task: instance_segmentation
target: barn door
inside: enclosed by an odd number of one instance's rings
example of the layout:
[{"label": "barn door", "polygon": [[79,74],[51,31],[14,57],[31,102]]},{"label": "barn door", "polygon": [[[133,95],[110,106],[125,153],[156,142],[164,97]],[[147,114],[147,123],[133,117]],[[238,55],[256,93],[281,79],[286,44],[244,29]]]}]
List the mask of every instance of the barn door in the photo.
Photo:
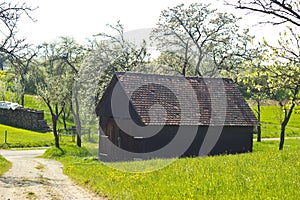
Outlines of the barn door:
[{"label": "barn door", "polygon": [[116,145],[120,147],[120,140],[119,133],[119,129],[114,121],[113,117],[112,119],[111,117],[108,121],[106,131],[106,133],[110,141]]}]

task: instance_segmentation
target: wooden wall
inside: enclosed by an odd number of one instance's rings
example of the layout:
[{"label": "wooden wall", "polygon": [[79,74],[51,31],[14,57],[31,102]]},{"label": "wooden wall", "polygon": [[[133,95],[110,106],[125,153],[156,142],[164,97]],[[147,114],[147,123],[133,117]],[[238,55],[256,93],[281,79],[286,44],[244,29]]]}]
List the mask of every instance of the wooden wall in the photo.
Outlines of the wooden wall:
[{"label": "wooden wall", "polygon": [[[110,157],[110,159],[106,158],[104,159],[113,161],[122,160],[131,160],[135,158],[148,159],[159,157],[192,157],[199,156],[200,150],[203,145],[204,139],[207,133],[208,127],[204,126],[195,127],[191,126],[185,126],[181,127],[182,133],[180,136],[176,135],[179,128],[179,126],[165,126],[160,132],[149,138],[135,138],[132,136],[125,133],[117,127],[115,123],[111,123],[113,124],[108,126],[114,126],[113,136],[102,132],[102,135],[107,135],[106,139],[100,137],[100,140],[108,140],[104,146],[99,145],[100,151],[98,152],[105,152],[106,157]],[[223,127],[222,131],[220,137],[216,136],[206,142],[206,146],[209,142],[213,142],[215,145],[208,151],[208,155],[229,154],[252,152],[253,134],[253,127],[244,127]],[[174,141],[176,137],[175,145],[169,145],[173,146],[166,151],[160,152],[160,150]],[[214,129],[220,129],[221,127],[210,127],[210,131],[214,134]],[[195,128],[197,131],[195,135],[191,135]],[[118,148],[123,149],[118,154]]]}]

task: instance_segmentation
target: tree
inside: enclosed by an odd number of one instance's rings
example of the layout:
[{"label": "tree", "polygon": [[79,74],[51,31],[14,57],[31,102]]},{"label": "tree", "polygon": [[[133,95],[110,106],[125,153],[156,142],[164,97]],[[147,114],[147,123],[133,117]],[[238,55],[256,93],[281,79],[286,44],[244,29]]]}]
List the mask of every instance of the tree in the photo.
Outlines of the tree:
[{"label": "tree", "polygon": [[7,86],[7,79],[6,81],[7,77],[6,72],[2,70],[0,70],[0,97],[1,101],[5,101]]},{"label": "tree", "polygon": [[91,44],[85,60],[78,72],[78,76],[76,78],[75,86],[73,92],[73,104],[74,108],[79,115],[78,118],[78,124],[81,126],[85,126],[90,128],[93,130],[98,130],[98,123],[95,111],[95,107],[100,99],[114,73],[118,71],[134,71],[141,68],[139,67],[148,62],[149,55],[146,48],[146,44],[144,41],[140,46],[129,41],[124,38],[124,26],[119,22],[115,25],[108,25],[114,32],[113,34],[101,33],[97,34]]},{"label": "tree", "polygon": [[0,52],[2,52],[8,55],[10,55],[14,54],[27,47],[28,45],[24,43],[25,39],[23,38],[19,39],[17,36],[18,30],[18,25],[23,14],[24,15],[26,16],[30,19],[34,21],[35,20],[31,17],[31,13],[36,9],[28,6],[24,3],[22,4],[16,3],[16,4],[4,2],[0,3],[0,25],[1,29],[0,40]]},{"label": "tree", "polygon": [[272,16],[272,20],[263,22],[264,23],[269,23],[275,25],[283,24],[288,22],[296,26],[300,26],[300,5],[298,0],[281,0],[283,1],[275,0],[240,0],[232,4],[232,1],[226,3],[227,5],[231,5],[238,9],[242,9],[251,11],[255,12],[259,12],[267,15]]},{"label": "tree", "polygon": [[[239,63],[240,65],[242,57],[247,57],[247,50],[252,37],[248,35],[248,30],[241,31],[237,24],[238,20],[234,15],[226,13],[220,13],[213,9],[208,5],[197,3],[195,3],[185,8],[183,4],[162,11],[156,28],[153,30],[151,38],[158,43],[158,49],[161,51],[171,51],[179,55],[184,61],[181,68],[182,75],[186,75],[186,69],[190,63],[195,66],[197,73],[201,76],[212,76],[220,69],[230,70]],[[202,68],[203,60],[210,60],[214,66],[210,66],[210,69]]]},{"label": "tree", "polygon": [[24,49],[18,52],[13,53],[15,54],[10,54],[8,55],[8,59],[11,65],[10,65],[14,74],[15,74],[18,79],[19,91],[20,101],[22,106],[24,106],[25,100],[25,93],[27,89],[31,86],[28,82],[28,77],[30,74],[31,69],[33,66],[34,59],[35,59],[38,53],[38,48],[25,47]]},{"label": "tree", "polygon": [[[78,147],[81,147],[81,142],[82,128],[81,124],[78,98],[77,87],[77,82],[75,81],[78,75],[82,62],[83,62],[86,55],[93,48],[86,48],[76,42],[75,39],[66,37],[62,37],[60,43],[59,43],[61,51],[61,60],[69,66],[71,70],[71,73],[74,74],[74,79],[73,81],[75,90],[72,90],[72,96],[71,94],[72,99],[70,99],[69,103],[69,107],[71,111],[74,118],[75,123],[77,132],[77,138],[76,142]],[[66,129],[66,124],[65,120],[67,115],[66,115],[68,107],[66,105],[63,110],[63,118],[64,126]]]},{"label": "tree", "polygon": [[124,36],[124,27],[119,20],[116,25],[112,25],[108,24],[109,29],[110,28],[117,33],[113,35],[105,33],[100,33],[94,36],[97,38],[95,50],[89,55],[88,62],[93,65],[102,68],[98,70],[101,75],[99,82],[100,89],[97,96],[97,99],[100,99],[101,95],[109,82],[111,78],[116,71],[133,71],[135,70],[149,61],[149,53],[147,52],[146,43],[144,40],[141,45],[138,45],[125,39]]},{"label": "tree", "polygon": [[[153,63],[158,65],[162,67],[161,68],[164,66],[168,67],[170,69],[167,71],[173,71],[178,72],[181,74],[189,74],[193,73],[192,68],[192,64],[189,63],[188,64],[186,59],[180,55],[175,53],[176,52],[168,51],[164,51],[166,52],[162,52],[159,57],[158,57],[153,61],[152,61]],[[168,74],[168,72],[166,71],[164,71],[161,73]]]},{"label": "tree", "polygon": [[[265,46],[269,47],[272,54],[269,55],[269,59],[272,63],[266,68],[268,79],[268,84],[271,89],[270,93],[274,99],[278,100],[280,105],[283,110],[284,116],[281,122],[280,139],[279,150],[283,149],[285,134],[285,129],[288,123],[294,109],[299,91],[299,62],[300,50],[299,35],[295,29],[288,27],[289,31],[289,34],[285,31],[279,40],[279,46],[277,47],[272,46],[265,42]],[[299,27],[300,23],[300,7],[299,1],[293,0],[282,1],[272,0],[254,0],[248,1],[240,0],[234,3],[227,3],[228,5],[232,5],[239,9],[243,9],[258,13],[265,14],[272,17],[272,20],[260,22],[261,23],[269,23],[275,25],[288,24]]]},{"label": "tree", "polygon": [[283,148],[285,137],[285,130],[288,123],[295,107],[300,88],[300,34],[297,34],[293,28],[288,28],[288,31],[285,31],[281,36],[279,40],[279,47],[274,47],[265,42],[265,46],[269,47],[269,59],[273,64],[266,66],[266,74],[268,77],[268,86],[273,99],[279,101],[279,104],[282,109],[284,114],[283,118],[281,122],[280,139],[279,150],[282,150]]},{"label": "tree", "polygon": [[49,44],[43,44],[41,48],[40,58],[40,62],[39,70],[42,75],[42,80],[37,81],[37,91],[39,96],[43,99],[47,106],[51,114],[52,122],[52,127],[55,140],[55,145],[58,149],[60,147],[59,142],[59,137],[57,131],[57,122],[59,117],[63,111],[66,105],[70,99],[71,89],[73,85],[74,75],[70,72],[70,68],[61,60],[61,52],[62,52],[57,43],[51,43]]},{"label": "tree", "polygon": [[24,107],[24,95],[26,84],[26,77],[28,74],[30,64],[35,54],[29,49],[29,45],[25,43],[25,38],[18,38],[18,26],[23,15],[24,15],[33,21],[35,20],[31,17],[31,13],[37,8],[32,8],[24,3],[22,4],[16,3],[16,4],[4,2],[0,3],[0,22],[1,30],[0,38],[1,66],[2,69],[4,60],[9,60],[12,65],[17,76],[17,80],[18,90],[20,95],[21,103]]},{"label": "tree", "polygon": [[264,50],[259,50],[261,48],[257,48],[257,51],[252,53],[252,60],[248,60],[244,62],[243,66],[243,70],[241,70],[236,74],[237,78],[237,83],[241,89],[243,95],[248,97],[256,102],[256,109],[255,111],[257,115],[257,119],[260,125],[257,127],[257,141],[261,143],[261,133],[262,135],[261,126],[261,105],[262,101],[271,97],[267,94],[270,94],[268,84],[268,78],[265,72],[263,64],[264,59],[263,55],[265,54]]}]

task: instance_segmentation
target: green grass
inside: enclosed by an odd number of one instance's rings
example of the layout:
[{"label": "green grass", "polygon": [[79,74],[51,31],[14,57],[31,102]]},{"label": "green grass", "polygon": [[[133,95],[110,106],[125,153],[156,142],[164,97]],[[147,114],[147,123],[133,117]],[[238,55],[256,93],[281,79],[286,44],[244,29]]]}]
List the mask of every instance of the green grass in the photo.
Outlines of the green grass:
[{"label": "green grass", "polygon": [[[116,170],[93,159],[86,148],[78,148],[74,146],[64,146],[60,149],[52,148],[46,151],[44,157],[57,159],[64,164],[64,172],[78,183],[91,189],[101,196],[106,196],[111,199],[297,199],[300,195],[300,140],[290,139],[285,142],[284,151],[278,151],[278,141],[265,141],[260,143],[254,142],[254,152],[247,154],[218,156],[201,158],[188,158],[178,159],[170,165],[159,170],[145,173],[128,173]],[[4,131],[8,129],[8,142],[10,147],[29,146],[46,146],[53,145],[53,134],[28,131],[0,125],[0,147],[8,147],[4,143]],[[280,110],[275,106],[262,106],[262,137],[279,137],[280,123]],[[153,165],[162,165],[171,160],[157,159],[156,160],[116,163],[111,164],[124,169],[129,168],[134,169],[142,167],[149,171],[153,169]],[[292,116],[287,128],[287,136],[300,136],[300,107],[298,106]],[[37,109],[45,109],[47,119],[47,108],[35,97],[25,96],[32,100],[25,100],[25,106]],[[89,147],[96,150],[98,145],[97,138],[92,138]],[[8,169],[9,165],[0,159],[0,171]],[[63,137],[60,144],[70,143],[71,137]],[[1,162],[5,163],[2,168]]]},{"label": "green grass", "polygon": [[11,167],[11,163],[4,158],[0,155],[0,176],[5,172]]},{"label": "green grass", "polygon": [[[0,149],[7,148],[23,148],[27,149],[37,147],[44,147],[53,146],[54,144],[54,137],[52,132],[37,132],[29,130],[22,129],[0,124]],[[74,142],[71,136],[61,136],[60,139],[60,144],[64,145],[69,144],[75,144],[75,139]],[[7,140],[5,144],[5,141],[5,131],[7,131]]]},{"label": "green grass", "polygon": [[58,158],[63,156],[76,157],[86,157],[91,156],[91,155],[88,150],[84,147],[80,148],[74,145],[65,145],[61,148],[57,148],[53,147],[54,148],[47,149],[43,156],[45,158]]},{"label": "green grass", "polygon": [[[17,128],[0,124],[0,148],[14,148],[31,147],[50,146],[54,145],[54,137],[52,132],[43,133]],[[40,97],[32,95],[25,95],[25,106],[23,107],[39,110],[44,110],[45,119],[50,126],[51,123],[51,115],[46,105]],[[72,137],[64,136],[60,138],[61,144],[65,144],[72,143]],[[7,92],[5,101],[13,101],[15,96],[11,93]],[[58,128],[63,128],[62,118],[58,120]],[[74,125],[71,118],[67,122],[67,126],[70,127]],[[7,144],[5,144],[5,130],[7,130],[8,135],[7,140]]]},{"label": "green grass", "polygon": [[[52,133],[42,133],[13,127],[0,124],[0,148],[13,147],[35,147],[46,146],[50,146],[54,144],[54,138]],[[7,131],[7,142],[5,145],[5,131]]]},{"label": "green grass", "polygon": [[[279,138],[280,132],[280,123],[283,116],[283,114],[281,110],[278,106],[262,106],[261,115],[262,136],[264,138]],[[289,122],[286,128],[286,136],[291,137],[300,136],[300,106],[296,106]],[[255,109],[254,106],[253,109]]]},{"label": "green grass", "polygon": [[[101,196],[106,196],[111,199],[297,199],[300,195],[300,140],[294,139],[286,140],[285,150],[278,152],[278,141],[265,141],[260,143],[254,142],[254,153],[196,158],[185,158],[179,159],[170,165],[160,170],[146,173],[129,173],[118,171],[92,159],[82,158],[78,157],[73,151],[77,151],[75,146],[74,149],[67,148],[69,153],[56,158],[64,164],[64,172],[78,183],[87,187],[95,191]],[[154,163],[163,163],[169,160],[158,159],[157,160],[115,163],[117,165],[123,165],[127,167],[129,165],[134,168],[140,165],[146,165],[150,166]],[[51,149],[48,152],[55,150]]]}]

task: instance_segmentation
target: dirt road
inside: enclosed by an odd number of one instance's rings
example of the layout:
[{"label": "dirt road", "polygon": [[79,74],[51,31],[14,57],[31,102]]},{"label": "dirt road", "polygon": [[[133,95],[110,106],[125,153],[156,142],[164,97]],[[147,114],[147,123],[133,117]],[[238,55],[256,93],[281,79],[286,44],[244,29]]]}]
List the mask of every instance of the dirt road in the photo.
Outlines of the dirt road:
[{"label": "dirt road", "polygon": [[62,171],[62,164],[57,161],[35,157],[43,154],[44,150],[36,150],[16,151],[0,150],[0,154],[12,163],[12,168],[3,175],[0,179],[0,200],[11,200],[34,199],[40,199],[63,200],[68,199],[89,200],[104,199],[99,197],[98,197],[86,189],[80,187],[70,180]]}]

